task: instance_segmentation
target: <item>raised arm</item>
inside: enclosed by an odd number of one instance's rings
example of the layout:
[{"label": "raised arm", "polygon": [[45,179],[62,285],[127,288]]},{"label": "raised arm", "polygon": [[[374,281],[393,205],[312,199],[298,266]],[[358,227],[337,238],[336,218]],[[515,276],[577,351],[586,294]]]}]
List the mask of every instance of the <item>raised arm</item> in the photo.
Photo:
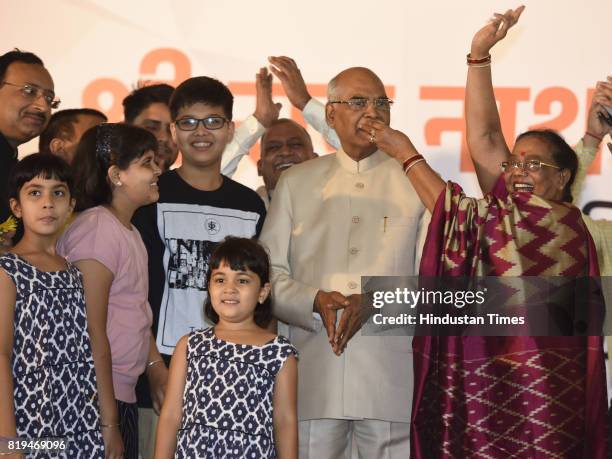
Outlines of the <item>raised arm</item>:
[{"label": "raised arm", "polygon": [[405,134],[371,118],[364,118],[361,122],[360,128],[370,132],[372,140],[378,148],[397,160],[403,166],[407,176],[411,182],[423,204],[431,213],[434,209],[437,199],[445,188],[446,184],[440,177],[427,163],[418,152],[410,140]]},{"label": "raised arm", "polygon": [[586,177],[587,171],[595,157],[601,142],[606,135],[612,136],[612,116],[607,112],[606,107],[609,107],[612,111],[612,77],[608,76],[607,81],[601,81],[597,82],[596,90],[593,96],[590,108],[588,113],[587,126],[585,133],[582,138],[575,147],[579,165],[574,182],[572,186],[572,193],[575,203],[580,202],[580,195],[583,188]]},{"label": "raised arm", "polygon": [[311,98],[303,78],[300,70],[295,62],[292,58],[284,56],[278,56],[276,57],[269,57],[268,60],[271,64],[270,71],[280,80],[284,90],[292,105],[302,111]]},{"label": "raised arm", "polygon": [[504,14],[495,14],[493,19],[476,33],[472,41],[469,58],[473,63],[468,65],[468,72],[465,97],[465,111],[468,149],[474,163],[479,183],[483,193],[491,191],[500,173],[500,163],[508,157],[509,151],[503,135],[497,106],[493,89],[490,62],[490,50],[494,45],[505,37],[508,31],[518,20],[525,7],[521,6],[514,10],[509,10]]},{"label": "raised arm", "polygon": [[325,106],[317,100],[312,98],[309,93],[300,70],[294,60],[285,56],[269,57],[270,67],[271,72],[280,80],[284,90],[292,105],[299,109],[308,123],[318,132],[322,135],[329,144],[338,149],[340,146],[340,142],[335,131],[327,125],[325,114]]},{"label": "raised arm", "polygon": [[582,139],[585,147],[598,148],[600,143],[606,135],[612,136],[612,76],[608,76],[606,81],[598,81],[596,85],[596,90],[593,96],[588,115],[587,128]]},{"label": "raised arm", "polygon": [[261,68],[256,75],[256,107],[253,115],[249,116],[245,120],[235,131],[233,139],[226,147],[222,156],[221,171],[222,174],[230,177],[236,172],[239,163],[243,156],[248,155],[250,149],[264,133],[266,128],[275,120],[278,118],[281,107],[281,103],[274,103],[272,97],[272,76],[266,68]]}]

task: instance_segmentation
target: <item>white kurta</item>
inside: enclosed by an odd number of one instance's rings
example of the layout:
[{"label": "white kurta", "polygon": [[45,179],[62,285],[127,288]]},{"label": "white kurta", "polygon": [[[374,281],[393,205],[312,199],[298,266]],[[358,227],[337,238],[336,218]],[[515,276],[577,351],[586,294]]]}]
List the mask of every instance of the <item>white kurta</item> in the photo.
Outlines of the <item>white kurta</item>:
[{"label": "white kurta", "polygon": [[345,352],[339,357],[332,352],[322,322],[312,314],[313,300],[318,290],[331,291],[336,290],[346,295],[361,292],[361,276],[407,276],[415,274],[426,227],[420,224],[424,209],[416,193],[397,162],[379,151],[357,163],[341,150],[336,153],[317,158],[292,167],[283,173],[276,188],[260,239],[269,248],[272,262],[273,297],[276,316],[291,325],[290,340],[300,350],[298,396],[298,420],[326,418],[347,419],[375,419],[409,423],[412,402],[413,380],[411,338],[406,336],[362,336],[359,331],[349,343]]}]

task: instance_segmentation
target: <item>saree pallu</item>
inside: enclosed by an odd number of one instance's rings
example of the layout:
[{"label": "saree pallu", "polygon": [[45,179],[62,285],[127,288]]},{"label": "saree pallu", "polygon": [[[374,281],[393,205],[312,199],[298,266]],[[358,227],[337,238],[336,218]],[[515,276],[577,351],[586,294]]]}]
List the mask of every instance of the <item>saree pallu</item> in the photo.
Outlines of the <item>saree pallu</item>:
[{"label": "saree pallu", "polygon": [[[607,449],[607,402],[603,342],[600,336],[537,337],[415,336],[413,341],[415,380],[411,433],[411,457],[417,459],[458,458],[605,458]],[[465,197],[460,187],[450,182],[436,203],[423,253],[420,276],[598,276],[597,259],[592,241],[577,208],[567,204],[547,201],[527,192],[507,193],[501,178],[493,192],[479,200]]]}]

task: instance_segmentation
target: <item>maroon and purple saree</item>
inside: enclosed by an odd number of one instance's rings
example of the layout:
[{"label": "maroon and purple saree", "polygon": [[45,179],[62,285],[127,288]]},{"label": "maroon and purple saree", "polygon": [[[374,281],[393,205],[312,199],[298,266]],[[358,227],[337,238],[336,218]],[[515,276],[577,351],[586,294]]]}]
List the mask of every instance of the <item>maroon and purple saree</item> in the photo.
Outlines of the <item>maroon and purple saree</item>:
[{"label": "maroon and purple saree", "polygon": [[[463,458],[604,458],[607,450],[607,400],[602,338],[598,336],[582,337],[477,337],[414,336],[415,388],[412,416],[411,455],[412,459]],[[507,193],[501,179],[493,192],[479,200],[465,197],[458,185],[450,183],[436,203],[423,253],[420,276],[598,276],[597,259],[592,241],[577,208],[570,205],[544,200],[530,193]]]}]

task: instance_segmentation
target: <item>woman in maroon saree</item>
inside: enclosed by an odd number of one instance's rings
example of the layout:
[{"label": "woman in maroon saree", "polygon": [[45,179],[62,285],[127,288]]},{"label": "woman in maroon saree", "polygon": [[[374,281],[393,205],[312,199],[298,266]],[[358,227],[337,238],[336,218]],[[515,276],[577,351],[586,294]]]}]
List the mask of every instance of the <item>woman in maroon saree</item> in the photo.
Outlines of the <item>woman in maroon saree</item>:
[{"label": "woman in maroon saree", "polygon": [[[606,454],[607,401],[602,337],[598,336],[527,337],[417,336],[413,342],[415,369],[415,389],[412,414],[411,457],[416,459],[459,458],[604,458]],[[573,277],[598,276],[597,259],[592,241],[577,208],[571,205],[570,187],[576,172],[577,160],[571,148],[555,133],[548,131],[529,132],[519,137],[502,167],[504,171],[492,191],[482,199],[467,198],[457,184],[444,182],[417,152],[407,136],[371,118],[362,122],[359,128],[367,130],[380,149],[395,157],[402,165],[423,203],[433,213],[422,257],[420,276],[560,276]],[[522,8],[498,17],[492,26],[503,36],[522,12]]]}]

